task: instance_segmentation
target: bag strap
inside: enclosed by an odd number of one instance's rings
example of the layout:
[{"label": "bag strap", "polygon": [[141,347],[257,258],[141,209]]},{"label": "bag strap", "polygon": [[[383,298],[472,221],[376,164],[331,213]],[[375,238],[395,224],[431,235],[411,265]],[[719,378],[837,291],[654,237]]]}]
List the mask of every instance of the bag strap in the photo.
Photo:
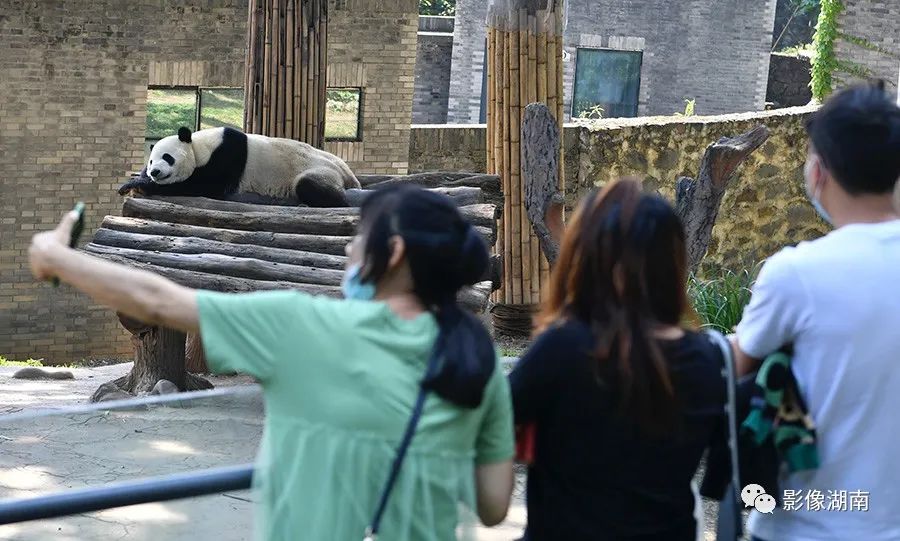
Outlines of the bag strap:
[{"label": "bag strap", "polygon": [[726,388],[727,400],[725,408],[728,428],[728,444],[730,453],[731,471],[730,494],[726,494],[735,505],[734,513],[735,517],[734,533],[738,539],[742,534],[740,507],[736,505],[740,498],[741,487],[740,482],[738,442],[737,401],[737,378],[734,357],[731,342],[720,332],[713,329],[706,329],[705,332],[712,342],[719,346],[723,359],[722,375],[726,381]]},{"label": "bag strap", "polygon": [[[394,485],[399,475],[401,467],[421,417],[428,392],[426,388],[420,385],[419,392],[403,436],[395,454],[390,472],[380,496],[378,505],[371,521],[365,532],[364,541],[376,541],[381,521]],[[437,362],[439,355],[433,351],[425,374],[430,374]]]}]

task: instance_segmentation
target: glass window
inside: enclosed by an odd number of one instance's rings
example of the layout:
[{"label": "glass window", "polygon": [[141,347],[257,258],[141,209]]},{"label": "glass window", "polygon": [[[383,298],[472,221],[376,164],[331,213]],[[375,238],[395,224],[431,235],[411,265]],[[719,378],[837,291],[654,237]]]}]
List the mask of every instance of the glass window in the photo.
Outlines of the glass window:
[{"label": "glass window", "polygon": [[361,141],[361,112],[362,88],[327,88],[326,96],[325,139],[333,141]]},{"label": "glass window", "polygon": [[222,127],[229,127],[240,130],[243,126],[244,102],[244,93],[243,89],[228,88],[212,89],[201,88],[199,92],[200,106],[199,129]]},{"label": "glass window", "polygon": [[176,133],[181,126],[186,126],[193,129],[197,122],[198,98],[196,89],[152,89],[148,90],[146,139],[157,140]]},{"label": "glass window", "polygon": [[581,48],[577,50],[575,84],[572,111],[572,118],[601,116],[605,118],[618,117],[632,117],[637,116],[642,56],[641,52]]}]

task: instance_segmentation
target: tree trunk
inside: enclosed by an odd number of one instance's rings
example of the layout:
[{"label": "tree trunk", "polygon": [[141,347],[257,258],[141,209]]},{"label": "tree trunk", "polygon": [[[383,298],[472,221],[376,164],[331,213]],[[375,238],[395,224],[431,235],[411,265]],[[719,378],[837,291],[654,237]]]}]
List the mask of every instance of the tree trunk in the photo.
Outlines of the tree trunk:
[{"label": "tree trunk", "polygon": [[676,184],[676,196],[675,209],[684,224],[688,257],[689,271],[695,272],[707,250],[722,198],[728,185],[734,177],[738,168],[752,152],[764,144],[769,135],[768,129],[761,125],[743,134],[730,138],[724,137],[708,146],[702,159],[696,180],[688,177],[680,177]]},{"label": "tree trunk", "polygon": [[558,124],[546,104],[535,103],[526,106],[522,129],[522,176],[524,187],[524,205],[533,230],[539,241],[541,249],[550,266],[554,265],[559,253],[559,245],[563,224],[564,199],[559,190],[559,164],[560,132]]},{"label": "tree trunk", "polygon": [[276,263],[255,259],[212,254],[187,254],[147,251],[139,249],[110,247],[89,243],[84,247],[85,251],[98,255],[113,255],[156,266],[254,280],[290,282],[315,285],[334,286],[340,285],[343,275],[343,271]]},{"label": "tree trunk", "polygon": [[289,249],[304,248],[302,251],[334,255],[344,255],[346,246],[352,238],[348,236],[329,236],[283,233],[274,233],[263,231],[246,231],[168,223],[159,221],[111,216],[107,216],[103,221],[101,227],[117,231],[150,235],[185,237],[193,237],[243,245],[248,244],[266,247]]},{"label": "tree trunk", "polygon": [[94,245],[176,254],[219,254],[226,256],[249,258],[278,263],[342,271],[346,265],[346,257],[287,249],[245,244],[236,244],[194,237],[184,237],[149,235],[102,228],[97,231],[92,240]]},{"label": "tree trunk", "polygon": [[[484,199],[481,189],[477,187],[465,186],[447,187],[427,188],[428,191],[439,193],[448,197],[459,207],[483,203]],[[350,207],[359,207],[365,199],[378,190],[376,189],[346,189],[345,194]]]},{"label": "tree trunk", "polygon": [[[126,198],[122,213],[126,217],[158,220],[168,223],[225,229],[311,235],[322,237],[338,235],[349,239],[355,233],[358,222],[358,209],[348,209],[267,207],[243,203],[219,202],[230,207],[237,206],[259,209],[240,212],[191,207],[154,199],[140,198]],[[490,225],[474,225],[476,229],[490,245],[494,240],[493,218],[495,211],[490,205],[472,205],[460,208],[462,216],[483,222],[488,221]],[[212,203],[205,204],[214,207]]]},{"label": "tree trunk", "polygon": [[120,324],[132,333],[132,340],[135,345],[135,357],[133,366],[129,374],[100,386],[91,398],[92,402],[102,401],[111,397],[120,398],[118,391],[136,395],[149,393],[160,380],[168,380],[182,391],[209,389],[213,387],[207,380],[187,373],[185,369],[185,334],[171,329],[146,325],[119,313]]},{"label": "tree trunk", "polygon": [[197,373],[207,373],[209,370],[207,365],[200,335],[196,333],[187,334],[185,349],[185,367],[188,372]]}]

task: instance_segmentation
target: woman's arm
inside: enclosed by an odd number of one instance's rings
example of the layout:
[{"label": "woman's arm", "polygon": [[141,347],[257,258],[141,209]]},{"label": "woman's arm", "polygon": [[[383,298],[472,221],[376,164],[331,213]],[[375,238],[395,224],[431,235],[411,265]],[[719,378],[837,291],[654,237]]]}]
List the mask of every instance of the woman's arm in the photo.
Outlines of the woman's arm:
[{"label": "woman's arm", "polygon": [[55,229],[34,235],[29,250],[29,262],[35,279],[44,280],[56,277],[87,294],[97,302],[145,323],[162,326],[187,332],[197,332],[199,328],[198,310],[194,290],[179,285],[153,273],[110,262],[79,252],[68,247],[68,239],[78,215],[70,211]]},{"label": "woman's arm", "polygon": [[513,462],[510,460],[501,462],[476,466],[476,484],[478,515],[483,524],[487,526],[494,526],[500,523],[505,519],[510,504],[514,481]]}]

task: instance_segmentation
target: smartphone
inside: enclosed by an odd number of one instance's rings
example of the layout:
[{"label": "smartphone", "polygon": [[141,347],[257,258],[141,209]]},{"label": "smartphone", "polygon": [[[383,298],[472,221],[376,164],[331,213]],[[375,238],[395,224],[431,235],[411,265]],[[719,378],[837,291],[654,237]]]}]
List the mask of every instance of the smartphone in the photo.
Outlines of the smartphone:
[{"label": "smartphone", "polygon": [[[75,248],[83,231],[84,225],[84,212],[85,206],[83,202],[77,202],[73,210],[79,215],[73,227],[70,235],[69,244],[70,248]],[[53,278],[53,287],[59,287],[59,278]]]}]

